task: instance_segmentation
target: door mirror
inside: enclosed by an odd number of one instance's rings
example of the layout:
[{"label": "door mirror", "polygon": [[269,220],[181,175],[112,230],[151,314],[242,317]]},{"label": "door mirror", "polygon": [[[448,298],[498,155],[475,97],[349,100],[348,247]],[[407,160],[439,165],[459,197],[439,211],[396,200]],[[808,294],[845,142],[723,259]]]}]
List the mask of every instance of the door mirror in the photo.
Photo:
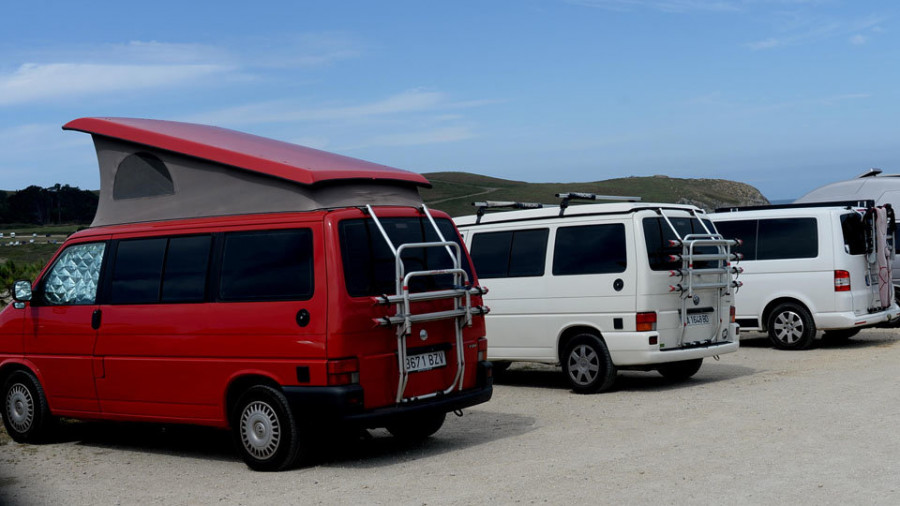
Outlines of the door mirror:
[{"label": "door mirror", "polygon": [[26,302],[32,300],[32,289],[31,282],[24,280],[20,280],[15,282],[13,289],[13,297],[15,301],[20,302]]}]

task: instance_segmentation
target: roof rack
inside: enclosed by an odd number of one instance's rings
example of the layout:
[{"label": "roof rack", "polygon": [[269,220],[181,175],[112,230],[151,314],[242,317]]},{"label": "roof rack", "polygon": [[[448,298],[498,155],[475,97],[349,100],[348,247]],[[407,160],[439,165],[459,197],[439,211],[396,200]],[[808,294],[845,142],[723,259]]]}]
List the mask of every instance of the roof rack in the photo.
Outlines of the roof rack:
[{"label": "roof rack", "polygon": [[566,193],[557,193],[555,196],[562,199],[560,206],[560,217],[564,214],[565,210],[568,206],[570,200],[593,200],[637,202],[641,201],[641,197],[627,196],[620,196],[600,195],[591,193],[579,192],[568,192]]},{"label": "roof rack", "polygon": [[781,209],[806,208],[825,207],[846,207],[850,208],[857,207],[862,207],[867,208],[875,206],[875,201],[870,199],[864,200],[831,201],[825,202],[799,203],[771,205],[749,206],[745,206],[723,207],[715,209],[715,212],[729,212],[758,210]]},{"label": "roof rack", "polygon": [[485,201],[481,202],[474,202],[471,204],[477,208],[476,217],[476,223],[480,223],[482,217],[487,209],[509,208],[510,209],[539,209],[544,207],[543,203],[529,202],[503,201]]}]

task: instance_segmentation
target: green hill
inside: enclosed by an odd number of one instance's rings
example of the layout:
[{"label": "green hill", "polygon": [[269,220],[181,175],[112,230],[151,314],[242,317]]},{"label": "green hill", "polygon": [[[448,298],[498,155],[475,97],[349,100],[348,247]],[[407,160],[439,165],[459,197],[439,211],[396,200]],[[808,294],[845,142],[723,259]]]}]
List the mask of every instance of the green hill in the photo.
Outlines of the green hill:
[{"label": "green hill", "polygon": [[622,178],[593,182],[553,183],[531,183],[501,179],[461,172],[437,172],[423,174],[434,186],[430,189],[420,189],[421,196],[430,207],[448,212],[452,216],[475,214],[471,202],[488,200],[503,201],[536,202],[558,205],[559,201],[554,195],[563,192],[587,192],[605,195],[636,196],[647,202],[656,202],[690,204],[709,210],[726,205],[752,205],[769,204],[768,200],[755,188],[743,183],[718,179],[685,179],[662,176]]}]

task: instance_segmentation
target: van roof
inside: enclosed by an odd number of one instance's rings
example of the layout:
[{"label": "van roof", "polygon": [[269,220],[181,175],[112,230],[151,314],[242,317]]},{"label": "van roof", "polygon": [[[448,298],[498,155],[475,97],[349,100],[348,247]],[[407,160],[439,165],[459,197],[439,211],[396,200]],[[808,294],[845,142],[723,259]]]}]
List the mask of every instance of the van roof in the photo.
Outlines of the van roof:
[{"label": "van roof", "polygon": [[486,224],[551,219],[564,219],[568,217],[607,215],[628,214],[644,210],[656,210],[660,209],[667,210],[704,212],[697,207],[690,205],[663,203],[647,203],[643,202],[637,203],[627,202],[629,203],[607,203],[570,205],[560,217],[560,206],[549,206],[538,209],[532,209],[496,212],[485,212],[479,221],[478,216],[474,215],[455,217],[454,221],[458,227],[462,227]]},{"label": "van roof", "polygon": [[63,128],[92,134],[97,154],[100,173],[100,195],[92,227],[121,224],[222,216],[293,212],[364,206],[422,206],[417,187],[430,187],[428,180],[419,174],[288,143],[217,127],[169,121],[128,118],[80,118],[67,123]]},{"label": "van roof", "polygon": [[214,126],[152,119],[87,117],[71,121],[63,126],[63,130],[74,130],[140,144],[211,161],[254,172],[308,185],[329,181],[350,179],[403,181],[426,187],[432,187],[427,179],[420,174],[289,143]]}]

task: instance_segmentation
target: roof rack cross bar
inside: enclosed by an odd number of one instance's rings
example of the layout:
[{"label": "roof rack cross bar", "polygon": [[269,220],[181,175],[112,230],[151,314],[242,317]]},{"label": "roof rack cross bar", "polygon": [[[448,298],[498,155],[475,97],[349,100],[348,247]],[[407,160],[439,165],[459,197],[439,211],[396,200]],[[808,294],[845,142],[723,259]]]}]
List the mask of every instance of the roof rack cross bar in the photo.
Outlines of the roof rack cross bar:
[{"label": "roof rack cross bar", "polygon": [[481,202],[474,202],[471,204],[477,208],[476,215],[476,224],[480,222],[486,210],[489,209],[508,208],[515,209],[539,209],[544,207],[543,203],[529,202],[505,201],[485,201]]},{"label": "roof rack cross bar", "polygon": [[559,216],[563,216],[564,213],[569,204],[570,200],[596,200],[616,201],[637,202],[641,201],[641,197],[627,196],[622,196],[600,195],[592,193],[582,192],[567,192],[565,193],[558,193],[554,195],[561,199]]}]

